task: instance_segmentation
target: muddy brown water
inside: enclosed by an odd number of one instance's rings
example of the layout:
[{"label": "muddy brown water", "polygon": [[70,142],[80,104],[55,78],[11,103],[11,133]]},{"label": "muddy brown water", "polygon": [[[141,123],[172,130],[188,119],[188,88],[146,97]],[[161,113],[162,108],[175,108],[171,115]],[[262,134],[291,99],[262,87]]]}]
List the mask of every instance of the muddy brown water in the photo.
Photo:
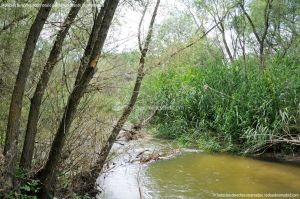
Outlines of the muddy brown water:
[{"label": "muddy brown water", "polygon": [[143,177],[144,179],[145,193],[148,198],[221,198],[225,197],[234,198],[266,198],[270,197],[285,198],[291,197],[300,198],[300,167],[295,165],[286,164],[275,162],[271,162],[236,156],[220,154],[194,153],[184,153],[171,160],[162,161],[152,164],[146,169]]},{"label": "muddy brown water", "polygon": [[[143,150],[147,149],[148,153],[153,153],[153,150],[164,150],[164,146],[168,144],[149,140],[146,144],[138,141],[131,142],[126,153],[121,154],[113,161],[111,169],[100,177],[99,180],[102,191],[100,198],[111,199],[137,199],[141,198],[148,199],[170,198],[179,199],[190,199],[231,198],[300,198],[300,165],[293,165],[285,163],[273,162],[223,154],[212,154],[187,150],[176,156],[167,160],[161,160],[146,164],[141,164],[137,161],[132,163],[132,159]],[[123,150],[124,146],[119,146],[116,150]]]}]

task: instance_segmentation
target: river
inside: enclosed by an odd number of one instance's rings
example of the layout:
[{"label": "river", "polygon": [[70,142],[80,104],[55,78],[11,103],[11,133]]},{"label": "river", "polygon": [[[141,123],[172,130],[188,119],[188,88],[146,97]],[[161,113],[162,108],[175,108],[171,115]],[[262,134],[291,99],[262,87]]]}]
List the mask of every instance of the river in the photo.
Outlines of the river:
[{"label": "river", "polygon": [[[178,149],[175,145],[167,141],[160,141],[149,139],[146,141],[137,140],[118,144],[114,147],[115,153],[119,155],[114,158],[108,171],[101,175],[99,180],[102,191],[100,198],[109,199],[137,199],[141,198],[148,199],[168,198],[181,199],[240,198],[300,198],[300,165],[268,161],[225,154],[210,154],[195,150]],[[157,160],[149,162],[149,156]]]}]

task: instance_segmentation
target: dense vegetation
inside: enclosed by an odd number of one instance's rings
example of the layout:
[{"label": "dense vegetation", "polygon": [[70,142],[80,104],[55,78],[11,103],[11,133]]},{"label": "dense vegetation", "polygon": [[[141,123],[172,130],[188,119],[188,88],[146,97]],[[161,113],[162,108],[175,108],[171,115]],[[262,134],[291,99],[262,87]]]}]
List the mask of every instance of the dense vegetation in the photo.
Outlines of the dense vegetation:
[{"label": "dense vegetation", "polygon": [[212,63],[204,66],[192,66],[181,63],[155,78],[150,80],[156,84],[151,88],[155,94],[154,101],[150,102],[159,106],[159,110],[152,123],[157,126],[157,134],[161,137],[171,139],[176,139],[185,143],[196,145],[203,149],[214,151],[221,151],[242,152],[249,153],[260,152],[270,147],[278,152],[285,151],[294,152],[293,141],[297,140],[297,136],[299,133],[299,125],[300,109],[299,105],[300,97],[300,67],[299,63],[291,63],[275,60],[269,60],[267,69],[262,73],[254,62],[246,65],[242,62],[233,64]]}]

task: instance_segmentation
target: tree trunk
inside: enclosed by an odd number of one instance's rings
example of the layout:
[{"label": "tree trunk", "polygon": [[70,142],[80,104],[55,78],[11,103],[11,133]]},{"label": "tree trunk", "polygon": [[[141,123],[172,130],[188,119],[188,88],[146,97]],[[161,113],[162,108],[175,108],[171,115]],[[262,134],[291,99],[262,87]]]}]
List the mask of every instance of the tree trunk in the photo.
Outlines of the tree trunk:
[{"label": "tree trunk", "polygon": [[99,31],[101,24],[101,22],[105,13],[104,10],[106,9],[108,1],[105,1],[103,6],[102,6],[99,14],[98,14],[94,24],[93,23],[92,31],[87,44],[79,67],[74,85],[77,85],[81,78],[89,62],[90,57],[94,47]]},{"label": "tree trunk", "polygon": [[250,16],[245,9],[244,5],[244,1],[240,6],[244,14],[248,20],[252,28],[254,35],[256,38],[259,44],[259,53],[260,69],[264,71],[266,67],[265,64],[265,54],[264,56],[265,40],[268,32],[269,26],[269,17],[271,9],[271,5],[273,0],[267,0],[267,2],[266,6],[264,10],[264,31],[261,37],[260,37],[254,24]]},{"label": "tree trunk", "polygon": [[224,26],[223,21],[220,22],[220,28],[218,25],[218,28],[220,31],[222,35],[222,39],[225,47],[225,49],[229,57],[230,61],[230,62],[234,62],[234,59],[228,45],[226,38]]},{"label": "tree trunk", "polygon": [[264,11],[264,23],[265,27],[263,34],[261,38],[260,48],[259,51],[260,55],[259,56],[261,67],[262,70],[265,70],[266,66],[265,65],[265,56],[264,52],[265,46],[265,41],[268,33],[269,25],[270,27],[269,20],[271,8],[271,5],[273,0],[267,0],[267,4]]},{"label": "tree trunk", "polygon": [[264,51],[264,43],[262,43],[261,45],[260,43],[259,54],[260,68],[262,70],[266,69],[265,68],[265,64]]},{"label": "tree trunk", "polygon": [[54,138],[46,164],[41,171],[37,174],[37,178],[40,180],[42,187],[39,194],[42,199],[48,194],[51,187],[51,184],[55,176],[56,169],[57,169],[61,154],[65,141],[67,135],[75,114],[79,103],[81,98],[86,90],[88,85],[94,74],[96,70],[96,66],[102,50],[112,20],[117,6],[120,0],[106,0],[104,4],[106,8],[101,11],[105,12],[103,18],[100,22],[95,20],[95,23],[100,23],[101,25],[97,38],[90,57],[89,63],[82,76],[78,82],[74,87],[68,99],[68,102],[65,108],[64,114]]},{"label": "tree trunk", "polygon": [[92,177],[96,180],[97,177],[102,170],[106,160],[113,145],[119,133],[120,132],[131,113],[134,107],[137,100],[142,82],[143,79],[145,75],[144,71],[145,61],[147,54],[153,31],[153,27],[157,13],[160,2],[160,0],[157,0],[157,1],[152,17],[149,27],[149,28],[144,47],[141,51],[141,55],[139,63],[139,67],[138,72],[133,91],[132,92],[131,98],[127,106],[124,110],[116,125],[114,127],[107,141],[103,147],[102,148],[99,157],[96,164],[92,169]]},{"label": "tree trunk", "polygon": [[74,21],[81,7],[85,0],[78,0],[73,4],[77,5],[72,7],[70,11],[62,25],[61,29],[58,33],[55,41],[49,56],[38,83],[33,97],[31,100],[30,110],[28,118],[26,133],[20,163],[20,167],[26,170],[30,170],[32,160],[35,141],[37,131],[38,119],[41,105],[43,96],[49,81],[52,72],[54,67],[58,61],[62,49],[62,45],[72,24]]},{"label": "tree trunk", "polygon": [[42,4],[52,5],[49,7],[44,7],[42,6],[39,10],[37,15],[30,29],[21,60],[14,88],[12,95],[9,113],[8,120],[6,136],[5,141],[5,145],[3,153],[5,157],[6,165],[6,170],[4,174],[4,178],[8,187],[12,186],[14,180],[14,176],[16,167],[17,151],[20,123],[23,98],[25,87],[32,61],[32,59],[36,45],[39,36],[52,7],[51,7],[55,0],[44,0]]}]

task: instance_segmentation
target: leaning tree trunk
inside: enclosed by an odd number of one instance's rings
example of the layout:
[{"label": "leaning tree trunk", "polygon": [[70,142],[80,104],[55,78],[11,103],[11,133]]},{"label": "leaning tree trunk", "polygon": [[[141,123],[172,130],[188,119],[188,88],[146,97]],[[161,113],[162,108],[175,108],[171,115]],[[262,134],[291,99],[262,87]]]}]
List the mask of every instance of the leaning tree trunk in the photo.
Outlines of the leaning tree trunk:
[{"label": "leaning tree trunk", "polygon": [[43,96],[49,81],[52,72],[54,67],[58,61],[62,49],[62,45],[72,24],[74,21],[81,7],[85,0],[77,0],[74,4],[66,18],[62,25],[62,26],[58,33],[55,41],[47,61],[45,65],[42,73],[38,83],[33,97],[31,100],[30,110],[28,118],[26,133],[20,163],[20,167],[26,170],[30,170],[32,160],[34,147],[39,115],[41,105]]},{"label": "leaning tree trunk", "polygon": [[14,179],[15,171],[16,167],[17,151],[20,123],[22,107],[24,91],[30,68],[31,67],[32,59],[36,45],[38,39],[46,20],[47,19],[53,4],[55,0],[44,0],[43,3],[49,5],[48,7],[41,6],[35,19],[30,29],[21,60],[17,76],[12,95],[9,113],[8,120],[7,129],[3,154],[5,156],[6,166],[4,176],[7,186],[12,186]]},{"label": "leaning tree trunk", "polygon": [[79,103],[81,98],[86,90],[89,83],[95,73],[97,64],[109,29],[116,9],[119,2],[119,0],[106,0],[104,4],[106,9],[102,9],[102,12],[105,12],[103,19],[99,22],[95,21],[95,23],[100,23],[101,25],[95,44],[92,51],[88,65],[85,70],[77,84],[74,87],[68,99],[68,102],[65,108],[63,116],[58,129],[55,135],[46,164],[41,171],[37,174],[37,178],[39,179],[42,186],[39,194],[41,198],[45,198],[48,194],[51,188],[51,185],[55,176],[56,169],[57,169],[61,154],[65,141],[66,137],[71,125]]},{"label": "leaning tree trunk", "polygon": [[87,44],[79,67],[74,85],[77,85],[79,82],[84,72],[88,65],[95,43],[96,42],[100,27],[101,27],[101,22],[105,13],[105,11],[108,1],[105,1],[103,6],[101,8],[100,12],[97,16],[95,20],[95,22],[92,28],[92,31]]},{"label": "leaning tree trunk", "polygon": [[101,150],[100,154],[95,166],[92,169],[92,174],[91,176],[96,180],[97,177],[102,170],[111,149],[117,137],[131,113],[136,103],[139,93],[142,82],[145,75],[144,71],[145,61],[147,54],[153,31],[153,27],[157,13],[160,2],[160,0],[157,0],[157,1],[151,20],[149,27],[148,32],[145,43],[143,48],[140,48],[141,52],[141,55],[139,63],[139,67],[138,72],[133,91],[132,92],[131,98],[128,104],[124,110],[116,125],[114,127],[107,141]]}]

